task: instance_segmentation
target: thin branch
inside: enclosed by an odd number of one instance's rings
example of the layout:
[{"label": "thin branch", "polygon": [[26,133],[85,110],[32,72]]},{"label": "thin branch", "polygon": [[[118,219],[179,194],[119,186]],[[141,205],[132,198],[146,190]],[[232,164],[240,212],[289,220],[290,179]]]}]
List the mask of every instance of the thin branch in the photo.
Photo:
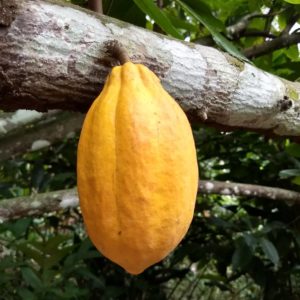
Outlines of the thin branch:
[{"label": "thin branch", "polygon": [[249,29],[242,33],[241,33],[240,37],[264,37],[273,39],[277,37],[276,35],[268,31],[262,31],[253,29]]},{"label": "thin branch", "polygon": [[88,3],[88,5],[89,9],[90,9],[95,12],[103,14],[103,9],[102,0],[89,0]]},{"label": "thin branch", "polygon": [[[229,38],[230,39],[234,41],[234,40],[238,40],[242,37],[264,37],[268,38],[273,39],[277,37],[278,36],[274,34],[267,31],[262,31],[254,29],[248,29],[244,31],[239,33],[239,35],[233,35],[235,36],[230,35]],[[194,43],[206,46],[213,46],[215,45],[215,41],[214,41],[212,36],[211,35],[207,36],[201,37],[194,41]]]},{"label": "thin branch", "polygon": [[273,19],[274,19],[275,15],[274,13],[275,11],[274,0],[271,7],[272,8],[270,8],[268,13],[266,14],[270,17],[266,18],[266,20],[264,26],[264,31],[270,31]]},{"label": "thin branch", "polygon": [[267,19],[271,17],[274,13],[268,14],[264,14],[256,12],[252,12],[254,13],[251,13],[242,17],[239,21],[234,24],[227,27],[226,30],[227,34],[231,37],[235,39],[240,38],[246,30],[251,20],[255,18],[265,18]]},{"label": "thin branch", "polygon": [[[58,210],[77,207],[79,205],[77,191],[75,187],[75,189],[63,190],[41,194],[37,194],[26,197],[22,197],[0,200],[0,223],[10,220],[27,216],[38,216]],[[204,180],[199,182],[199,194],[209,194],[232,195],[245,197],[258,198],[269,200],[274,200],[290,202],[300,204],[300,192],[271,187],[256,185],[215,181]]]},{"label": "thin branch", "polygon": [[296,28],[293,32],[290,33],[292,34],[300,34],[300,28]]},{"label": "thin branch", "polygon": [[300,16],[300,14],[296,13],[290,17],[285,28],[280,34],[277,38],[275,35],[273,41],[267,41],[262,44],[253,46],[253,47],[248,48],[243,51],[245,55],[246,56],[251,59],[260,56],[267,54],[276,50],[290,46],[299,43],[300,39],[299,35],[295,33],[293,34],[289,34],[291,29],[298,20]]},{"label": "thin branch", "polygon": [[300,18],[300,14],[299,13],[295,13],[297,14],[292,15],[290,19],[289,19],[285,28],[281,33],[280,35],[285,36],[283,35],[287,35],[291,32],[290,31],[295,24],[295,22],[296,24],[299,18]]},{"label": "thin branch", "polygon": [[286,35],[282,35],[276,38],[271,41],[268,41],[259,45],[256,45],[252,47],[244,49],[243,52],[245,56],[251,59],[257,57],[270,53],[276,50],[290,46],[295,44],[300,43],[300,34],[296,33],[297,34]]},{"label": "thin branch", "polygon": [[227,34],[231,37],[234,38],[238,38],[246,29],[249,24],[250,20],[263,14],[255,12],[244,16],[234,24],[227,27],[226,30]]},{"label": "thin branch", "polygon": [[161,10],[164,6],[164,0],[157,0],[157,5]]}]

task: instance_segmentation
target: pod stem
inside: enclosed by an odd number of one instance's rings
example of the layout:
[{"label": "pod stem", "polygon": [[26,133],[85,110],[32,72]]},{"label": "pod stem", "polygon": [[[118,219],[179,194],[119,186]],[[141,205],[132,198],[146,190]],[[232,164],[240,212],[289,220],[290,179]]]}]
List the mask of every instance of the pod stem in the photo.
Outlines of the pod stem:
[{"label": "pod stem", "polygon": [[127,52],[120,42],[116,40],[114,40],[106,43],[106,47],[107,51],[108,52],[116,59],[120,62],[121,65],[127,63],[125,62],[130,62],[130,58]]}]

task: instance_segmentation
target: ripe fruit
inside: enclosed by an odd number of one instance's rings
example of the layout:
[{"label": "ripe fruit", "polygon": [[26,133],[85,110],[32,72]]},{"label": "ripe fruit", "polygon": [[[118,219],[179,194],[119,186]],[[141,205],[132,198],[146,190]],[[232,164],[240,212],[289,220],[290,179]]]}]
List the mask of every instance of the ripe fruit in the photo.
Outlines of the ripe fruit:
[{"label": "ripe fruit", "polygon": [[83,217],[89,235],[93,243],[102,254],[122,267],[131,274],[138,274],[151,265],[160,261],[174,249],[185,235],[192,220],[198,183],[198,171],[194,141],[189,123],[184,113],[179,106],[163,88],[155,74],[143,65],[128,62],[121,66],[114,67],[105,84],[104,89],[92,105],[86,116],[79,141],[77,166],[78,178],[78,189]]}]

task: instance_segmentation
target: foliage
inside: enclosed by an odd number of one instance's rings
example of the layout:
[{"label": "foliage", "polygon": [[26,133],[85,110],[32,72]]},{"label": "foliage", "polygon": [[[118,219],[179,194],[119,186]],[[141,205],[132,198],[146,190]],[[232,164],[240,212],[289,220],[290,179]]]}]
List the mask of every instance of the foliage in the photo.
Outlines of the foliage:
[{"label": "foliage", "polygon": [[[166,259],[138,276],[131,276],[101,256],[86,236],[79,210],[49,214],[36,219],[30,217],[0,224],[0,299],[161,299],[289,299],[300,298],[300,240],[299,207],[293,204],[262,199],[212,195],[202,195],[198,197],[194,219],[188,234],[177,249]],[[264,0],[245,0],[211,1],[207,0],[163,1],[163,7],[156,6],[153,1],[143,1],[133,0],[113,1],[103,0],[104,13],[146,28],[197,43],[208,44],[224,49],[240,57],[244,49],[264,42],[266,37],[245,35],[246,32],[267,30],[277,36],[289,24],[291,15],[300,10],[298,1]],[[194,134],[197,146],[200,174],[201,179],[227,180],[300,190],[300,146],[289,139],[271,139],[255,133],[238,131],[223,133],[209,128],[194,126]],[[28,153],[0,164],[0,199],[27,195],[72,187],[76,185],[76,156],[77,138],[61,142],[46,150]],[[268,53],[253,60],[258,67],[291,80],[295,80],[300,77],[300,59],[297,45]],[[228,28],[247,15],[270,11],[275,13],[268,18],[250,18],[246,29],[237,36],[229,34]],[[72,0],[75,5],[87,6],[85,0]]]},{"label": "foliage", "polygon": [[[187,236],[178,248],[164,261],[137,277],[128,275],[118,267],[105,259],[94,249],[83,230],[80,213],[76,211],[53,214],[37,219],[26,218],[0,225],[0,270],[2,274],[0,284],[2,299],[76,299],[80,297],[91,300],[98,296],[102,299],[169,299],[191,299],[202,296],[198,299],[217,299],[222,296],[226,299],[255,299],[265,292],[265,299],[275,299],[289,292],[291,287],[294,294],[298,292],[299,287],[296,283],[290,287],[290,282],[297,283],[300,261],[299,255],[300,239],[298,220],[298,209],[285,203],[272,203],[268,200],[234,198],[226,196],[210,195],[212,196],[199,196],[194,220]],[[228,134],[222,134],[207,128],[195,128],[194,132],[197,144],[201,178],[226,179],[292,188],[297,189],[297,185],[291,181],[295,177],[285,177],[279,176],[285,168],[297,168],[299,152],[293,150],[299,145],[290,143],[285,140],[276,141],[251,133],[236,132]],[[75,184],[75,157],[77,140],[73,139],[46,150],[28,154],[1,166],[1,173],[7,179],[5,188],[1,188],[1,197],[20,195],[27,195],[34,190],[43,191],[66,188]]]}]

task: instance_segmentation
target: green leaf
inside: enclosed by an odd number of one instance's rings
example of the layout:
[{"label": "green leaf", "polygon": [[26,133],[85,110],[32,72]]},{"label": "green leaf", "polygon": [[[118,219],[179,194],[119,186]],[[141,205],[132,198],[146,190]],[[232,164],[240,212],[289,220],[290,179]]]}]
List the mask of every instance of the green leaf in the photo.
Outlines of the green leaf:
[{"label": "green leaf", "polygon": [[43,286],[43,285],[40,279],[33,270],[28,267],[22,267],[21,270],[22,275],[25,282],[30,286],[36,290],[41,290]]},{"label": "green leaf", "polygon": [[245,61],[250,62],[235,46],[233,43],[232,43],[226,38],[218,31],[216,29],[210,18],[205,13],[201,14],[198,12],[196,12],[190,7],[181,1],[179,0],[175,0],[184,10],[198,21],[203,24],[212,35],[216,43],[226,51],[233,56],[241,60]]},{"label": "green leaf", "polygon": [[293,144],[289,144],[286,148],[286,152],[290,155],[297,158],[300,158],[300,144],[292,143]]},{"label": "green leaf", "polygon": [[128,23],[130,23],[141,27],[145,27],[146,23],[146,20],[145,15],[139,8],[132,0],[124,0],[120,1],[106,0],[102,0],[103,4],[103,11],[105,15],[113,17],[119,20],[122,20]]},{"label": "green leaf", "polygon": [[46,174],[43,165],[39,163],[37,163],[32,171],[31,180],[31,184],[35,189],[39,191],[41,187],[44,180],[45,180],[45,176]]},{"label": "green leaf", "polygon": [[0,273],[3,269],[4,270],[8,268],[12,268],[16,267],[16,263],[13,255],[11,255],[7,256],[9,255],[2,257],[0,261]]},{"label": "green leaf", "polygon": [[295,242],[298,247],[299,250],[300,246],[300,233],[297,231],[292,231],[292,236],[293,234],[294,240]]},{"label": "green leaf", "polygon": [[260,232],[261,233],[266,234],[272,231],[277,230],[281,230],[286,228],[286,225],[283,223],[278,221],[274,221],[272,222],[271,222],[265,225]]},{"label": "green leaf", "polygon": [[257,284],[262,287],[265,286],[266,280],[267,282],[266,273],[266,268],[263,262],[258,257],[254,257],[251,263],[251,269],[252,269],[249,273],[255,282]]},{"label": "green leaf", "polygon": [[82,269],[82,268],[77,271],[77,272],[85,278],[89,278],[94,282],[95,286],[104,290],[105,288],[105,279],[102,277],[96,276],[87,269]]},{"label": "green leaf", "polygon": [[292,4],[300,4],[300,0],[283,0],[286,2]]},{"label": "green leaf", "polygon": [[239,270],[244,270],[251,261],[253,254],[252,256],[252,252],[248,245],[245,243],[240,243],[236,249],[235,250],[232,257],[232,267],[234,271]]},{"label": "green leaf", "polygon": [[198,30],[197,26],[194,25],[183,20],[182,18],[175,16],[171,13],[167,11],[164,11],[164,12],[168,18],[176,28],[180,28],[188,31],[195,32]]},{"label": "green leaf", "polygon": [[16,246],[17,250],[21,251],[25,257],[35,260],[36,263],[40,266],[44,265],[43,264],[44,258],[44,254],[30,243],[31,242],[24,242],[22,243],[21,243]]},{"label": "green leaf", "polygon": [[198,276],[199,279],[215,281],[226,282],[226,278],[218,274],[206,274]]},{"label": "green leaf", "polygon": [[287,178],[296,176],[300,176],[300,169],[286,169],[288,170],[283,170],[279,172],[280,179],[281,178]]},{"label": "green leaf", "polygon": [[299,52],[298,45],[296,45],[298,44],[290,46],[288,49],[285,49],[285,53],[289,59],[293,62],[295,62],[300,61],[300,57]]},{"label": "green leaf", "polygon": [[69,246],[69,247],[64,248],[60,250],[58,250],[58,249],[54,252],[48,257],[44,260],[43,267],[44,268],[51,268],[57,264],[65,257],[71,252],[74,247],[73,246]]},{"label": "green leaf", "polygon": [[300,185],[300,176],[296,176],[298,177],[295,177],[292,181],[293,184]]},{"label": "green leaf", "polygon": [[65,235],[57,235],[50,238],[49,239],[45,244],[44,247],[44,252],[48,254],[52,254],[54,252],[58,250],[58,246],[63,242],[65,242],[69,240],[69,236]]},{"label": "green leaf", "polygon": [[66,268],[71,269],[74,265],[75,264],[79,262],[77,261],[92,259],[101,257],[101,254],[97,251],[96,251],[91,242],[90,239],[86,238],[83,242],[82,240],[80,247],[77,252],[74,253],[70,255],[65,259],[64,264]]},{"label": "green leaf", "polygon": [[213,16],[213,15],[209,6],[205,3],[200,0],[201,1],[189,0],[184,0],[183,2],[192,9],[198,14],[203,15],[205,15],[205,17],[209,22],[211,26],[213,26],[216,31],[220,32],[225,31],[225,25],[220,20]]},{"label": "green leaf", "polygon": [[261,248],[268,259],[276,266],[278,266],[279,262],[279,256],[278,252],[273,243],[269,240],[265,238],[260,238],[259,241]]},{"label": "green leaf", "polygon": [[24,218],[18,220],[12,224],[9,224],[7,227],[7,229],[11,231],[13,233],[16,238],[19,238],[26,232],[32,221],[32,219],[28,218]]},{"label": "green leaf", "polygon": [[[103,298],[106,299],[123,299],[119,296],[122,296],[125,292],[125,288],[124,288],[120,286],[107,286],[105,290],[104,291]],[[124,299],[124,296],[123,298]]]},{"label": "green leaf", "polygon": [[22,298],[20,299],[27,300],[35,300],[39,299],[29,290],[24,288],[20,288],[17,290],[17,294]]},{"label": "green leaf", "polygon": [[253,252],[254,252],[257,246],[258,241],[256,237],[254,235],[247,233],[246,232],[243,236],[245,242],[251,250]]},{"label": "green leaf", "polygon": [[134,0],[135,4],[147,15],[152,19],[168,34],[169,34],[174,37],[179,39],[183,39],[183,37],[179,32],[173,25],[164,12],[156,6],[153,0]]}]

